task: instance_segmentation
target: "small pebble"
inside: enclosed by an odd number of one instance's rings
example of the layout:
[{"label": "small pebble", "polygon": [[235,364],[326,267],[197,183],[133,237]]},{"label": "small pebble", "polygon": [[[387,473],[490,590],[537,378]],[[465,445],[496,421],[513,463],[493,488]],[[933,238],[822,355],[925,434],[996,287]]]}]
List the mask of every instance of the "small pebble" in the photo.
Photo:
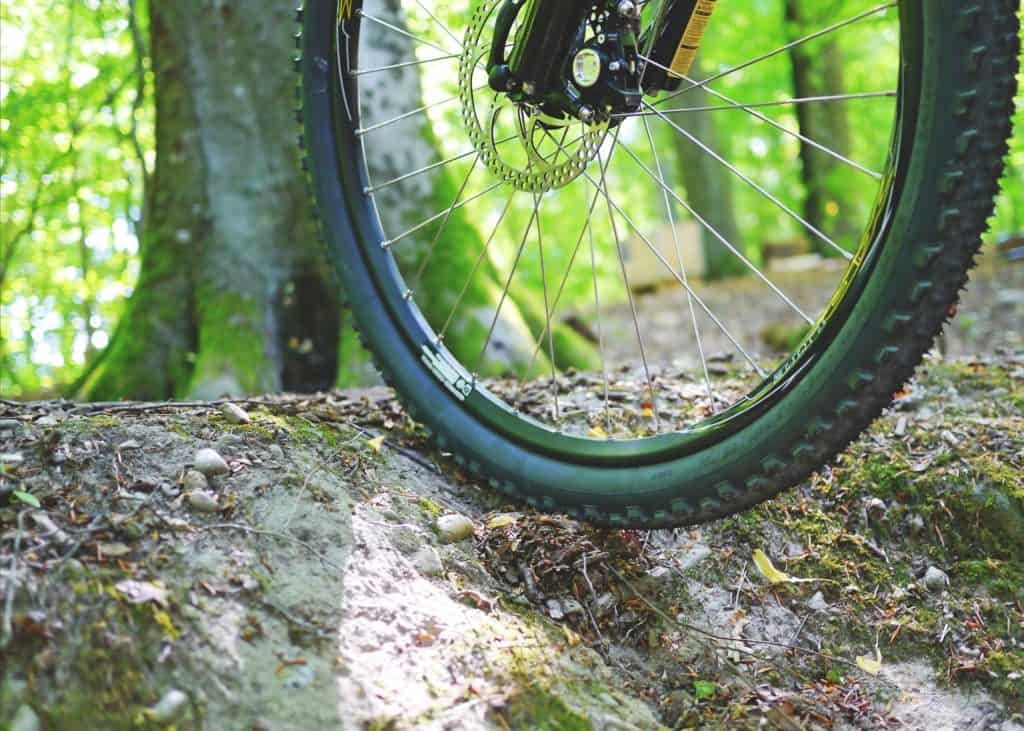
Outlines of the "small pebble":
[{"label": "small pebble", "polygon": [[616,599],[614,595],[610,593],[603,594],[592,602],[592,609],[596,617],[602,617],[611,611],[615,605]]},{"label": "small pebble", "polygon": [[202,490],[198,490],[188,494],[187,499],[190,506],[198,512],[209,513],[216,513],[220,508],[215,497],[208,492]]},{"label": "small pebble", "polygon": [[43,427],[52,427],[56,426],[61,422],[58,418],[52,415],[47,415],[38,419],[34,422],[36,426]]},{"label": "small pebble", "polygon": [[33,512],[31,517],[37,526],[46,534],[59,545],[63,545],[69,542],[69,538],[67,534],[55,524],[53,520],[44,512]]},{"label": "small pebble", "polygon": [[274,443],[269,446],[268,450],[270,454],[271,458],[277,461],[283,461],[285,458],[285,454],[283,448],[278,444]]},{"label": "small pebble", "polygon": [[430,546],[424,546],[412,556],[412,562],[414,566],[419,572],[425,576],[439,576],[443,574],[444,570],[443,564],[441,558],[436,549]]},{"label": "small pebble", "polygon": [[566,616],[569,616],[577,614],[583,614],[585,610],[584,606],[575,599],[570,598],[562,600],[561,605],[562,610]]},{"label": "small pebble", "polygon": [[247,412],[237,405],[232,403],[225,403],[220,407],[220,411],[227,421],[230,423],[238,425],[251,423],[251,418]]},{"label": "small pebble", "polygon": [[474,525],[472,521],[465,516],[457,514],[450,514],[438,518],[436,524],[442,543],[456,543],[467,539],[473,536],[474,530]]},{"label": "small pebble", "polygon": [[885,502],[879,498],[873,497],[867,502],[866,510],[869,517],[875,520],[879,520],[883,518],[887,512],[888,508]]},{"label": "small pebble", "polygon": [[916,536],[925,532],[926,526],[925,522],[922,516],[918,514],[912,514],[908,519],[908,526],[912,534]]},{"label": "small pebble", "polygon": [[547,599],[546,605],[549,616],[553,619],[560,620],[565,616],[561,603],[556,599]]},{"label": "small pebble", "polygon": [[0,455],[0,464],[11,464],[15,465],[24,462],[24,458],[22,454],[18,453],[5,453]]},{"label": "small pebble", "polygon": [[21,422],[13,419],[0,419],[0,434],[4,434],[19,431],[21,427]]},{"label": "small pebble", "polygon": [[30,706],[26,705],[22,705],[18,709],[14,716],[9,727],[10,731],[41,731],[41,722],[38,716]]},{"label": "small pebble", "polygon": [[950,580],[947,574],[940,569],[934,566],[929,566],[924,576],[923,581],[924,585],[930,590],[937,591],[944,589],[949,585]]},{"label": "small pebble", "polygon": [[828,612],[829,606],[824,597],[823,592],[818,591],[807,601],[806,606],[813,611],[820,612]]},{"label": "small pebble", "polygon": [[196,470],[188,470],[184,476],[182,485],[186,491],[201,491],[208,489],[208,480],[204,474]]},{"label": "small pebble", "polygon": [[146,710],[146,716],[152,721],[158,723],[167,723],[176,719],[184,709],[188,702],[188,696],[183,692],[177,689],[171,689],[153,706]]},{"label": "small pebble", "polygon": [[117,447],[117,451],[125,450],[129,450],[140,449],[141,445],[138,441],[133,439],[129,439],[121,443]]},{"label": "small pebble", "polygon": [[225,460],[215,451],[211,449],[202,449],[197,451],[193,460],[195,469],[208,477],[219,475],[228,474],[230,470]]}]

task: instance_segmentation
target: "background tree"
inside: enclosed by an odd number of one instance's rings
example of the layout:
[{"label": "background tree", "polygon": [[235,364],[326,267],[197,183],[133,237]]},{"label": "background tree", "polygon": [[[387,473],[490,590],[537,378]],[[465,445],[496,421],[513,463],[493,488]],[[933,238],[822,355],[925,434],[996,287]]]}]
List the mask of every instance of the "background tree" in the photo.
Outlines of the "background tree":
[{"label": "background tree", "polygon": [[[855,219],[844,199],[843,190],[849,171],[843,162],[803,141],[799,147],[805,193],[803,207],[805,220],[835,240],[849,242],[851,249],[856,235]],[[826,36],[824,40],[795,46],[788,51],[791,62],[794,97],[801,98],[845,94],[847,88],[844,76],[845,61],[839,38]],[[846,106],[842,103],[797,104],[795,109],[801,135],[847,158],[852,157],[851,135]],[[790,41],[795,41],[828,24],[827,11],[834,11],[834,7],[822,8],[821,4],[804,0],[785,0],[786,26]],[[812,249],[825,256],[837,256],[838,252],[817,237],[811,236]]]},{"label": "background tree", "polygon": [[[684,198],[709,225],[742,252],[745,248],[735,212],[734,178],[726,168],[692,141],[670,128],[665,128],[663,135],[674,142],[679,175],[685,190]],[[711,280],[750,273],[744,263],[727,249],[708,227],[701,225],[701,236],[706,278]],[[674,121],[711,149],[718,151],[723,150],[723,136],[719,132],[723,114],[735,114],[731,112],[677,114]],[[713,106],[721,103],[716,97],[699,89],[682,96],[686,106]],[[709,76],[699,55],[690,73],[696,79],[703,79]]]}]

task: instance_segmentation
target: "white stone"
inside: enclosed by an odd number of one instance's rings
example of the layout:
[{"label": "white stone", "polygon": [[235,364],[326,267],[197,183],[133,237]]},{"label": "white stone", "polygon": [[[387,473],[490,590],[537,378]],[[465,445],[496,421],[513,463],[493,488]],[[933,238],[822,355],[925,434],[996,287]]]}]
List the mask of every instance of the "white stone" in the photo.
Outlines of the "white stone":
[{"label": "white stone", "polygon": [[935,591],[941,590],[947,587],[950,582],[948,575],[940,569],[934,566],[929,566],[926,572],[923,581],[924,585],[929,589]]},{"label": "white stone", "polygon": [[450,514],[438,518],[436,524],[440,538],[443,543],[456,543],[467,539],[473,536],[474,530],[474,525],[472,521],[465,516],[458,514]]},{"label": "white stone", "polygon": [[208,477],[213,476],[227,474],[230,470],[225,460],[213,449],[202,449],[196,452],[194,459],[194,468]]}]

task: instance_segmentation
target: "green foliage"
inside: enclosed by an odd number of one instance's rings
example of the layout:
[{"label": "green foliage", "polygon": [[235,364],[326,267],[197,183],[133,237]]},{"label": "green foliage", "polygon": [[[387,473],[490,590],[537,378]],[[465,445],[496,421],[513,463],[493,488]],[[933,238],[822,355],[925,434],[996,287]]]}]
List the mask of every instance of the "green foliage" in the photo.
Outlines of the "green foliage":
[{"label": "green foliage", "polygon": [[[146,103],[145,51],[136,45],[128,0],[84,2],[4,3],[0,12],[3,37],[0,76],[0,190],[4,199],[0,215],[0,394],[25,397],[46,393],[73,379],[91,357],[106,345],[134,282],[138,268],[136,227],[141,223],[145,168],[152,165],[151,107]],[[147,26],[142,10],[134,14],[139,44]]]}]

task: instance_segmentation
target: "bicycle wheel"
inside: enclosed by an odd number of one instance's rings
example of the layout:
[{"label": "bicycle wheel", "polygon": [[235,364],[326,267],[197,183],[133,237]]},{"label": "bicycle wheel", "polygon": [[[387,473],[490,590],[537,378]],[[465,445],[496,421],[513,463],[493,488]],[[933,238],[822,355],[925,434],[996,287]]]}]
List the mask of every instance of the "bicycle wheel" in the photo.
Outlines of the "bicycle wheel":
[{"label": "bicycle wheel", "polygon": [[[865,429],[909,378],[952,311],[990,216],[1010,130],[1019,44],[1016,0],[829,3],[829,18],[795,0],[751,6],[746,15],[720,8],[707,25],[700,52],[706,76],[698,80],[653,57],[662,34],[682,38],[671,3],[590,2],[559,37],[527,31],[542,1],[311,0],[300,14],[303,144],[325,241],[367,346],[416,419],[465,467],[514,499],[611,526],[655,527],[698,523],[744,509],[809,476]],[[547,62],[532,67],[554,91],[543,98],[530,79],[494,78],[539,55]],[[767,254],[788,247],[802,254],[773,266]]]}]

